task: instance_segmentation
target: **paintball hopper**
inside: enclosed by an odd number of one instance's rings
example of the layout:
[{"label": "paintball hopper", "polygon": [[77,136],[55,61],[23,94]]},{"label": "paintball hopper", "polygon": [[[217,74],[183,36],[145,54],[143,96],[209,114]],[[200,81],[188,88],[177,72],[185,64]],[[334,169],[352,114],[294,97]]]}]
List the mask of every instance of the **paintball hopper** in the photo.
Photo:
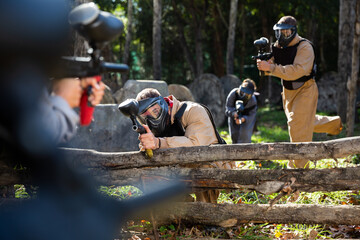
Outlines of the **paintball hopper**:
[{"label": "paintball hopper", "polygon": [[263,37],[261,37],[261,38],[254,41],[254,45],[259,49],[262,49],[266,48],[269,43],[269,40],[267,38]]},{"label": "paintball hopper", "polygon": [[78,31],[80,35],[87,39],[90,43],[105,43],[110,41],[114,39],[120,35],[124,27],[122,21],[117,18],[113,15],[107,12],[101,11],[98,8],[94,3],[85,3],[73,9],[70,13],[69,18],[69,22],[72,27]]},{"label": "paintball hopper", "polygon": [[272,53],[271,52],[269,53],[265,52],[266,49],[269,43],[269,41],[266,37],[262,37],[259,39],[255,40],[253,44],[258,50],[258,55],[256,56],[251,56],[252,60],[260,59],[261,60],[268,60],[272,57]]}]

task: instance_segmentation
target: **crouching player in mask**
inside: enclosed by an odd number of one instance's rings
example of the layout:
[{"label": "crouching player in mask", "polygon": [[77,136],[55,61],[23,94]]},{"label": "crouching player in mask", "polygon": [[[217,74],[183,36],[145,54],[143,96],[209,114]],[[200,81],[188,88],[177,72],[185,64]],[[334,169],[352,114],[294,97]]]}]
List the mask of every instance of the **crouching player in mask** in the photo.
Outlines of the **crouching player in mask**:
[{"label": "crouching player in mask", "polygon": [[233,144],[238,143],[251,143],[251,138],[256,120],[257,102],[255,95],[256,94],[256,86],[253,80],[249,79],[245,79],[239,88],[234,88],[229,94],[226,100],[226,107],[225,114],[228,118],[229,132],[231,136]]},{"label": "crouching player in mask", "polygon": [[[168,148],[184,147],[217,144],[222,144],[226,142],[220,136],[215,127],[210,111],[203,105],[193,102],[188,101],[180,102],[174,96],[162,97],[156,89],[148,88],[143,90],[137,95],[136,99],[139,103],[139,111],[138,118],[143,123],[147,133],[139,136],[141,150],[149,149]],[[196,201],[216,203],[219,195],[219,190],[208,190],[196,194]],[[209,168],[214,167],[228,169],[232,169],[235,165],[231,162],[215,162],[210,165],[192,164],[181,165],[184,167],[190,167],[194,168],[201,167]]]}]

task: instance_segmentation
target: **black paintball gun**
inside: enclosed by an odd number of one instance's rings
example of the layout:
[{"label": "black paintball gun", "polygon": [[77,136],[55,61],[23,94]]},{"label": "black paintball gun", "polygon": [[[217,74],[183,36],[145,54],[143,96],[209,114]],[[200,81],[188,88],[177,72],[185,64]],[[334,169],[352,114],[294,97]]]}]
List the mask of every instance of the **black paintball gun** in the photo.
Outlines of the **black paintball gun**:
[{"label": "black paintball gun", "polygon": [[[255,60],[259,59],[263,61],[267,61],[268,60],[273,56],[272,52],[266,52],[266,48],[268,47],[269,41],[266,37],[261,37],[261,38],[254,41],[254,45],[258,50],[258,55],[256,56],[252,56],[252,59]],[[260,71],[261,77],[265,76],[263,71]]]},{"label": "black paintball gun", "polygon": [[[141,208],[150,208],[152,204],[184,192],[183,184],[176,183],[152,190],[148,188],[147,195],[121,202],[101,195],[98,190],[98,185],[88,173],[86,168],[80,168],[80,164],[73,164],[77,161],[75,156],[65,156],[65,152],[59,148],[53,137],[53,132],[58,130],[43,125],[45,118],[50,114],[44,113],[43,104],[43,91],[50,76],[48,62],[57,61],[62,54],[57,52],[65,41],[67,31],[59,31],[68,27],[67,19],[68,13],[66,6],[67,0],[54,0],[50,1],[36,0],[19,0],[15,1],[0,1],[0,28],[4,34],[0,34],[0,71],[2,78],[0,82],[0,111],[5,114],[0,116],[0,142],[2,159],[0,160],[2,168],[21,166],[30,170],[30,174],[25,177],[16,178],[18,183],[32,179],[35,186],[40,186],[37,190],[37,197],[20,202],[9,200],[11,206],[4,204],[6,200],[1,198],[0,215],[0,233],[1,239],[14,240],[28,240],[32,239],[43,240],[72,240],[125,239],[117,237],[121,224]],[[6,173],[1,173],[2,178],[10,179]],[[93,65],[93,60],[86,65]],[[79,63],[73,60],[74,65]]]},{"label": "black paintball gun", "polygon": [[272,53],[270,53],[266,52],[266,48],[268,47],[269,41],[267,38],[263,37],[261,37],[261,38],[254,41],[254,45],[258,50],[258,55],[256,56],[252,56],[252,59],[255,60],[259,59],[262,60],[268,60],[273,56]]},{"label": "black paintball gun", "polygon": [[236,113],[237,111],[238,117],[240,124],[242,124],[241,117],[242,119],[242,113],[244,110],[244,104],[242,100],[237,100],[235,103]]},{"label": "black paintball gun", "polygon": [[[99,83],[101,80],[101,74],[107,72],[118,72],[122,73],[128,71],[128,66],[125,64],[120,64],[105,62],[101,53],[102,48],[112,40],[121,34],[124,27],[123,22],[108,12],[100,11],[94,3],[85,3],[73,9],[70,13],[68,18],[71,26],[82,36],[86,39],[90,47],[87,50],[88,57],[76,57],[65,56],[61,58],[57,68],[53,71],[52,76],[55,78],[78,77],[95,77]],[[85,90],[81,98],[80,107],[80,125],[89,125],[91,122],[94,109],[95,108],[88,103],[88,98],[91,93],[91,87]]]},{"label": "black paintball gun", "polygon": [[[126,116],[130,118],[133,124],[132,129],[140,134],[142,134],[146,133],[146,131],[144,127],[140,124],[136,118],[136,117],[138,114],[139,110],[139,106],[138,101],[137,101],[134,99],[127,99],[118,106],[118,109]],[[146,154],[147,158],[152,158],[153,156],[153,151],[150,149],[146,149]]]}]

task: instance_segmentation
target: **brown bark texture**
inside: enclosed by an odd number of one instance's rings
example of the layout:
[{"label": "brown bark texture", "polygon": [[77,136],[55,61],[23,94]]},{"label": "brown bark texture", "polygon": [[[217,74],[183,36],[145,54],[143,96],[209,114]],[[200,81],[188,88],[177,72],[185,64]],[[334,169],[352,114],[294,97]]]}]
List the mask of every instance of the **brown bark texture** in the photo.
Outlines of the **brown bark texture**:
[{"label": "brown bark texture", "polygon": [[355,116],[356,108],[357,87],[359,68],[359,50],[360,28],[360,1],[356,1],[356,14],[354,26],[354,34],[352,51],[352,55],[351,78],[349,78],[347,83],[348,99],[347,103],[346,132],[346,136],[349,137],[353,135],[354,131]]},{"label": "brown bark texture", "polygon": [[162,1],[160,0],[154,0],[153,5],[154,3],[153,16],[153,72],[153,76],[155,80],[161,80],[161,30],[161,26],[162,16],[161,18],[162,10]]},{"label": "brown bark texture", "polygon": [[254,222],[255,223],[287,223],[310,224],[315,224],[320,223],[324,224],[345,225],[356,225],[360,224],[360,206],[341,205],[341,206],[318,205],[306,204],[278,204],[271,207],[267,204],[216,204],[198,202],[194,203],[180,203],[172,204],[167,207],[163,207],[157,211],[153,211],[159,213],[155,216],[159,224],[167,222],[185,222],[226,227],[233,226],[237,224]]},{"label": "brown bark texture", "polygon": [[98,181],[106,185],[132,185],[141,188],[144,181],[147,185],[155,185],[167,182],[179,181],[194,191],[205,190],[205,188],[220,189],[239,189],[245,191],[256,191],[265,194],[270,194],[285,191],[289,193],[297,191],[306,192],[324,191],[325,192],[351,190],[360,190],[360,167],[350,168],[314,169],[287,169],[265,170],[233,170],[209,168],[201,168],[196,169],[192,168],[164,167],[158,168],[117,170],[97,169],[91,169],[90,174]]},{"label": "brown bark texture", "polygon": [[93,150],[77,149],[64,149],[69,157],[73,160],[75,164],[80,164],[92,168],[127,169],[133,168],[152,167],[192,163],[201,163],[226,160],[235,161],[258,160],[275,160],[304,159],[315,160],[346,157],[352,154],[360,153],[360,137],[352,137],[320,142],[303,142],[297,143],[283,142],[273,143],[241,144],[215,145],[207,146],[185,147],[169,149],[160,149],[154,150],[154,156],[148,160],[143,152],[124,152],[120,153],[114,152],[98,152]]},{"label": "brown bark texture", "polygon": [[227,43],[226,62],[226,73],[229,74],[233,74],[234,72],[234,54],[235,42],[236,26],[237,16],[238,0],[232,0],[231,3],[230,13],[229,22],[228,36]]},{"label": "brown bark texture", "polygon": [[[123,57],[122,61],[124,62],[122,63],[129,65],[130,51],[130,47],[132,38],[133,14],[133,2],[132,0],[128,0],[128,4],[127,21],[127,29],[125,43]],[[122,86],[124,86],[129,77],[129,73],[122,73],[121,77],[122,79]]]},{"label": "brown bark texture", "polygon": [[348,80],[351,76],[352,58],[352,54],[354,31],[354,25],[356,4],[357,0],[340,0],[339,21],[338,59],[338,72],[339,76],[337,85],[338,89],[337,100],[337,114],[341,117],[343,121],[346,121],[347,101],[348,93],[346,84]]},{"label": "brown bark texture", "polygon": [[[323,142],[303,143],[246,144],[222,145],[171,149],[154,151],[154,157],[147,160],[142,152],[108,153],[79,149],[63,149],[74,167],[86,167],[91,175],[101,183],[107,185],[128,185],[141,186],[140,179],[145,177],[145,181],[171,181],[176,180],[184,182],[190,188],[213,188],[254,190],[266,194],[283,191],[284,188],[290,186],[292,191],[296,190],[309,192],[322,191],[359,190],[360,182],[360,173],[359,168],[309,169],[250,170],[199,169],[178,168],[177,164],[192,163],[204,163],[210,160],[215,161],[231,160],[236,161],[253,159],[258,160],[283,159],[306,157],[313,160],[344,157],[360,152],[360,137],[354,137]],[[2,167],[0,174],[0,185],[32,182],[28,171],[17,171],[10,167]]]}]

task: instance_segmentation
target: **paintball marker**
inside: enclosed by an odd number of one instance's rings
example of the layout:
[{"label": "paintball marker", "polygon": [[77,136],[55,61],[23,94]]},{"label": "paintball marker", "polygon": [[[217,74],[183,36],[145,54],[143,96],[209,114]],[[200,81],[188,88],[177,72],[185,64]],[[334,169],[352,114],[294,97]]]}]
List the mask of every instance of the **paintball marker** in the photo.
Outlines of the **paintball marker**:
[{"label": "paintball marker", "polygon": [[272,53],[269,53],[265,52],[265,50],[267,47],[269,43],[268,39],[264,37],[261,37],[261,38],[254,41],[254,45],[258,50],[258,55],[256,56],[252,56],[252,59],[255,60],[259,59],[262,60],[268,60],[272,57]]},{"label": "paintball marker", "polygon": [[[258,50],[258,55],[256,56],[252,56],[252,59],[255,60],[259,59],[263,61],[266,61],[270,59],[273,55],[270,51],[270,53],[265,52],[265,50],[267,47],[269,43],[269,41],[267,38],[263,37],[261,37],[261,38],[254,41],[254,45]],[[264,72],[262,71],[260,71],[261,79],[264,75]]]},{"label": "paintball marker", "polygon": [[[88,41],[90,47],[86,50],[89,57],[62,57],[57,67],[51,75],[56,78],[77,77],[87,77],[94,76],[98,82],[101,81],[101,74],[107,72],[127,72],[129,67],[125,64],[120,64],[105,62],[101,54],[101,49],[112,40],[119,35],[120,35],[124,27],[122,21],[117,18],[108,12],[100,11],[94,3],[85,3],[73,9],[70,13],[68,18],[71,26],[82,36]],[[89,125],[92,119],[94,108],[88,101],[88,98],[91,93],[91,86],[83,92],[80,103],[80,125]]]},{"label": "paintball marker", "polygon": [[[136,118],[136,114],[137,115],[139,110],[139,106],[138,102],[134,99],[127,99],[118,106],[118,109],[126,116],[131,118],[133,125],[132,129],[140,134],[142,134],[146,133],[146,131],[144,127],[140,124]],[[152,158],[153,154],[153,151],[150,149],[146,149],[146,155],[148,158]]]},{"label": "paintball marker", "polygon": [[242,117],[242,113],[244,110],[244,105],[242,100],[238,100],[235,102],[235,106],[238,116],[238,118],[241,125],[242,123],[241,119]]}]

